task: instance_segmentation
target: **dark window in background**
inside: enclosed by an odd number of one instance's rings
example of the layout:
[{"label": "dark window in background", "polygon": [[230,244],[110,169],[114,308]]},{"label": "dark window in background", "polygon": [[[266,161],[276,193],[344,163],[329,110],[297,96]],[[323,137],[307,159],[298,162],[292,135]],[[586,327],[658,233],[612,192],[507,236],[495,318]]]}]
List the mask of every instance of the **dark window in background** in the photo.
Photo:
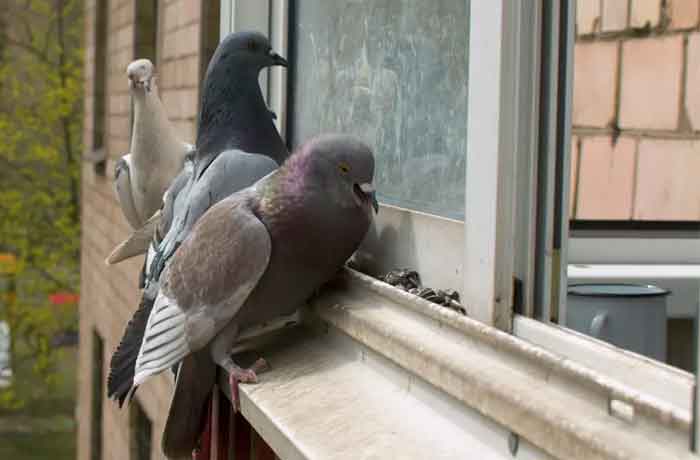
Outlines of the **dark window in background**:
[{"label": "dark window in background", "polygon": [[108,0],[97,0],[96,4],[94,37],[95,37],[93,106],[93,138],[92,149],[95,156],[102,159],[95,163],[95,172],[104,176],[106,164],[104,152],[106,103],[106,65],[107,35],[108,21],[107,17],[108,11]]},{"label": "dark window in background", "polygon": [[157,48],[158,26],[158,0],[139,0],[136,4],[135,18],[134,43],[134,59],[146,58],[150,60],[155,64],[157,63]]},{"label": "dark window in background", "polygon": [[103,340],[96,331],[93,331],[92,364],[92,369],[91,384],[92,382],[91,415],[90,419],[91,427],[91,441],[90,445],[91,452],[90,456],[91,460],[102,460],[102,404],[104,391],[103,380],[103,355],[104,349]]},{"label": "dark window in background", "polygon": [[133,460],[149,460],[151,456],[152,423],[137,400],[133,400],[130,404],[130,458]]},{"label": "dark window in background", "polygon": [[[219,42],[220,36],[220,1],[203,1],[202,6],[201,47],[200,58],[200,85],[202,84],[205,76],[208,64]],[[201,95],[201,86],[199,92]]]},{"label": "dark window in background", "polygon": [[[136,5],[135,18],[136,25],[134,31],[134,59],[140,59],[144,58],[148,59],[155,65],[157,65],[158,40],[158,0],[139,0]],[[129,138],[133,130],[133,100],[130,101],[129,124]]]}]

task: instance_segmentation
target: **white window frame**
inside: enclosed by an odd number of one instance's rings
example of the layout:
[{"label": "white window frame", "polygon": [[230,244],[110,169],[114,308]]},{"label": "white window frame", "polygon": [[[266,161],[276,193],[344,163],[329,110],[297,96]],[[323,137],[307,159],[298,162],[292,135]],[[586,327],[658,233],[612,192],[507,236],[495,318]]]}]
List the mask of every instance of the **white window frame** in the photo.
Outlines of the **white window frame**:
[{"label": "white window frame", "polygon": [[[594,371],[683,410],[690,410],[692,379],[689,374],[554,325],[513,314],[514,278],[521,280],[522,310],[530,317],[539,305],[547,318],[551,299],[560,303],[560,315],[564,315],[565,286],[566,241],[558,254],[552,253],[553,189],[551,185],[538,195],[536,186],[539,149],[554,150],[552,131],[545,125],[550,140],[542,145],[539,132],[542,104],[549,104],[550,114],[555,103],[550,86],[550,97],[541,101],[541,36],[543,7],[558,18],[561,2],[550,0],[524,0],[517,2],[506,0],[471,0],[469,26],[469,91],[466,175],[466,210],[465,223],[383,204],[374,229],[358,254],[370,259],[378,272],[404,266],[417,269],[426,285],[439,288],[461,288],[462,300],[470,316],[587,366]],[[253,28],[270,35],[274,49],[286,54],[290,0],[245,1],[221,0],[221,36],[233,31]],[[274,68],[269,82],[262,80],[271,109],[277,113],[280,132],[284,135],[286,124],[286,71]],[[545,206],[549,231],[538,235],[537,206]],[[544,259],[536,260],[537,236],[545,240]],[[549,163],[547,177],[550,182],[555,172]],[[547,71],[553,71],[559,63],[551,62]],[[550,129],[556,121],[550,117],[547,121]],[[543,283],[536,275],[546,273]],[[553,275],[558,280],[551,289]]]}]

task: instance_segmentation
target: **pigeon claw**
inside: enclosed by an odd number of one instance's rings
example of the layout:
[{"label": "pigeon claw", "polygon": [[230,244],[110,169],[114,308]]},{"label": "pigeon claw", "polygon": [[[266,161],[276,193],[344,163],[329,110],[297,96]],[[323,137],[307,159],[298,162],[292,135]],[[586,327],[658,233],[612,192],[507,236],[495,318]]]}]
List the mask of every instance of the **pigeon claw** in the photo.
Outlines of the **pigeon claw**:
[{"label": "pigeon claw", "polygon": [[231,394],[231,400],[233,407],[235,413],[240,411],[239,383],[257,383],[258,379],[257,374],[264,372],[269,369],[269,364],[263,358],[259,358],[249,369],[237,368],[230,372],[229,373],[229,382]]},{"label": "pigeon claw", "polygon": [[258,358],[253,364],[250,369],[254,372],[259,374],[267,371],[271,368],[270,367],[267,361],[263,358]]}]

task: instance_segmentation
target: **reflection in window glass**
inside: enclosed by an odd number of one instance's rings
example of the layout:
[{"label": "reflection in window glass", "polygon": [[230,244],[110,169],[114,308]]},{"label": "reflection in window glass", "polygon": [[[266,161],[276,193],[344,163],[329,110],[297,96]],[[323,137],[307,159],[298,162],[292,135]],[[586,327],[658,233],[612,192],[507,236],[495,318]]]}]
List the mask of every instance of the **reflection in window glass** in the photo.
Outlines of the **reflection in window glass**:
[{"label": "reflection in window glass", "polygon": [[381,202],[463,220],[464,214],[467,108],[468,0],[428,2],[385,0],[342,0],[330,2],[322,0],[295,1],[292,29],[295,53],[292,64],[294,68],[292,138],[295,145],[320,132],[344,132],[360,136],[374,148],[377,159],[376,183]]}]

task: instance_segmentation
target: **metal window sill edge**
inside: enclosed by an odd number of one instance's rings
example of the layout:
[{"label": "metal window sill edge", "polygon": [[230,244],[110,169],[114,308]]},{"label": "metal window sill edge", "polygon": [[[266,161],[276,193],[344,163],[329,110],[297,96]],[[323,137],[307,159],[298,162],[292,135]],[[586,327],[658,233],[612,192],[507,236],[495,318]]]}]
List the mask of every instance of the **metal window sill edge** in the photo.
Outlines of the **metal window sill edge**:
[{"label": "metal window sill edge", "polygon": [[[424,458],[431,446],[441,445],[426,458],[460,458],[462,448],[474,453],[474,444],[510,457],[506,437],[510,431],[520,436],[522,448],[516,458],[543,458],[545,452],[555,458],[578,459],[609,458],[698,458],[688,451],[689,413],[560,355],[399,290],[347,268],[312,301],[305,328],[288,334],[290,338],[263,345],[260,351],[271,362],[272,370],[255,385],[241,385],[241,408],[244,415],[281,458],[367,458],[390,446],[413,454],[400,458]],[[456,436],[454,421],[461,418],[464,432]],[[484,447],[483,439],[498,439],[492,447]],[[410,421],[412,413],[420,419],[420,427]],[[482,422],[469,424],[475,413]],[[477,435],[470,446],[469,434]],[[507,435],[489,436],[493,432]]]}]

